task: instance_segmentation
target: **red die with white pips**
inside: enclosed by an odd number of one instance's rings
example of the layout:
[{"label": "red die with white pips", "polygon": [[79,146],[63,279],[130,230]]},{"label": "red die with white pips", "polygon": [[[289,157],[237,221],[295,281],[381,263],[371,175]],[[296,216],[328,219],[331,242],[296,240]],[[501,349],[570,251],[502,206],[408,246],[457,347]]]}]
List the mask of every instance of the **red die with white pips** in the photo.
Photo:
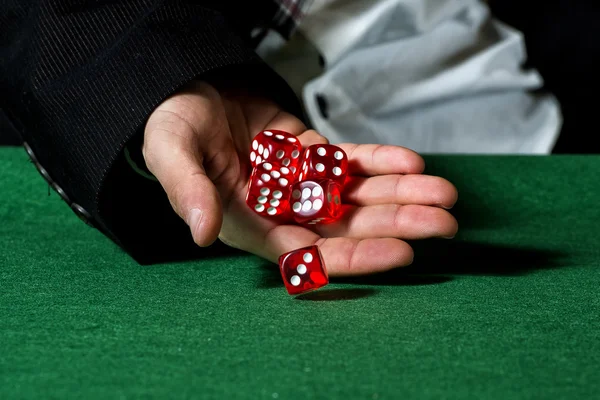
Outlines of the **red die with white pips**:
[{"label": "red die with white pips", "polygon": [[341,185],[344,185],[348,170],[348,158],[345,152],[338,146],[327,144],[309,146],[304,152],[301,162],[298,180],[329,179]]},{"label": "red die with white pips", "polygon": [[269,162],[273,164],[278,164],[288,168],[295,174],[299,165],[302,147],[298,139],[293,135],[287,132],[278,130],[266,130],[257,134],[254,138],[251,144],[250,155],[251,167],[255,167],[263,162]]},{"label": "red die with white pips", "polygon": [[290,295],[297,295],[309,292],[327,285],[329,282],[327,271],[318,246],[315,245],[302,248],[281,255],[279,259],[279,265],[285,287]]},{"label": "red die with white pips", "polygon": [[246,198],[247,205],[259,215],[270,217],[281,216],[289,212],[289,202],[291,187],[294,178],[289,168],[265,162],[255,167],[250,178]]},{"label": "red die with white pips", "polygon": [[332,180],[324,179],[297,182],[292,185],[290,203],[294,220],[298,223],[315,224],[326,224],[334,222],[340,218],[342,214],[341,193],[341,186]]}]

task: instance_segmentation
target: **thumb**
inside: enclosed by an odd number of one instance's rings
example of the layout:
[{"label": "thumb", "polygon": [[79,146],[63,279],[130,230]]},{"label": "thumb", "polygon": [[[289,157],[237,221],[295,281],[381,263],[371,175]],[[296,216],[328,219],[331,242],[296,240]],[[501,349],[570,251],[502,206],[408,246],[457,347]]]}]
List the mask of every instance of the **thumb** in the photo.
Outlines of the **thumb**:
[{"label": "thumb", "polygon": [[173,113],[165,113],[161,118],[151,119],[147,123],[144,139],[143,152],[147,167],[159,181],[166,193],[173,209],[188,225],[195,243],[200,246],[208,246],[216,240],[221,229],[222,221],[222,208],[220,196],[215,186],[204,170],[203,163],[203,156],[198,145],[191,125]]}]

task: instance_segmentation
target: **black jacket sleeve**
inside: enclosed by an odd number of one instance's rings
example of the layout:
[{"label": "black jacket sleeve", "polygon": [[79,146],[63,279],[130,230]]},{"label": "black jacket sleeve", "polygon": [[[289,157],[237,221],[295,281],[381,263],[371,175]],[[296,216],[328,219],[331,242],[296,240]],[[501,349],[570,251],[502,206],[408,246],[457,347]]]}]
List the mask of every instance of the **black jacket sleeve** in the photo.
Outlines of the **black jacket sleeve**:
[{"label": "black jacket sleeve", "polygon": [[270,1],[171,1],[165,0],[97,1],[34,1],[14,0],[5,2],[0,15],[2,50],[0,72],[2,109],[16,129],[44,176],[78,214],[122,247],[141,263],[209,255],[222,247],[218,244],[212,249],[200,249],[193,244],[187,227],[172,210],[159,184],[136,174],[124,159],[124,146],[140,149],[144,124],[151,112],[167,97],[193,78],[230,79],[250,90],[259,90],[300,117],[301,113],[297,99],[287,84],[256,55],[251,44],[250,32],[253,28],[266,25],[276,9]]}]

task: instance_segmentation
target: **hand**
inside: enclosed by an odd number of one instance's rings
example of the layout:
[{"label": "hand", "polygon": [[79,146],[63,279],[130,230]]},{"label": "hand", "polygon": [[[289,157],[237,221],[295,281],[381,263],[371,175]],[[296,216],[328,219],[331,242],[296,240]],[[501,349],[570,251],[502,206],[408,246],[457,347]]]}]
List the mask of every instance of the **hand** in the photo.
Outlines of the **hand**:
[{"label": "hand", "polygon": [[342,198],[346,208],[342,219],[334,224],[319,226],[309,229],[294,225],[279,225],[254,213],[244,202],[250,173],[249,154],[251,139],[263,129],[280,129],[296,135],[304,146],[328,141],[313,130],[307,130],[301,121],[264,99],[219,91],[206,83],[196,82],[160,105],[149,118],[145,131],[143,154],[148,168],[157,178],[166,192],[174,211],[188,223],[195,242],[200,246],[208,246],[218,238],[230,246],[255,254],[273,262],[283,253],[302,247],[318,244],[331,277],[374,273],[410,264],[413,258],[412,248],[404,240],[455,236],[458,223],[446,209],[452,207],[458,198],[456,188],[444,178],[423,175],[424,161],[419,155],[408,149],[397,146],[340,144],[349,157],[351,181],[345,189]]}]

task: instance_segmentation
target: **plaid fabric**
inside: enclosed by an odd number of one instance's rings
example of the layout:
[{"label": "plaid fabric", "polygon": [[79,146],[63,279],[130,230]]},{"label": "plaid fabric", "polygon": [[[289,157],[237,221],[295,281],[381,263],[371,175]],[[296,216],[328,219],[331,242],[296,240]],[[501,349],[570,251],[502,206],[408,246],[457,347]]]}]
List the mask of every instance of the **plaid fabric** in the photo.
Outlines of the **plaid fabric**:
[{"label": "plaid fabric", "polygon": [[281,34],[284,38],[289,39],[291,35],[298,25],[301,19],[310,6],[313,0],[274,0],[278,6],[278,10],[273,20],[273,28]]}]

